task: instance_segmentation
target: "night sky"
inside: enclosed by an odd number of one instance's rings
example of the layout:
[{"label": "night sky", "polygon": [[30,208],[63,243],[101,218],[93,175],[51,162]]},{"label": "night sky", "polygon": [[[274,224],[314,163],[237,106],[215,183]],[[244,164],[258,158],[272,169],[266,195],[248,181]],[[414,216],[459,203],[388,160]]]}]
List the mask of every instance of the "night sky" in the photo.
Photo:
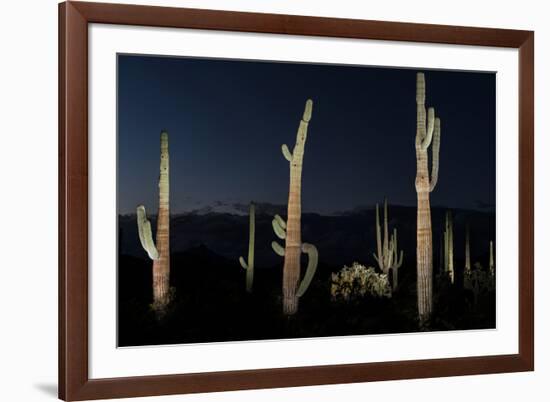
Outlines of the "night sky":
[{"label": "night sky", "polygon": [[[415,69],[405,69],[184,58],[118,55],[118,204],[120,213],[133,213],[138,204],[145,204],[153,215],[158,208],[159,135],[162,129],[169,131],[171,203],[171,213],[186,212],[216,205],[255,202],[286,204],[288,195],[289,166],[279,149],[285,142],[292,151],[306,99],[311,98],[314,104],[305,151],[302,181],[303,212],[335,213],[373,204],[387,196],[391,204],[416,205],[414,181],[416,172],[415,149],[416,109],[415,98]],[[422,70],[426,73],[427,99],[426,106],[433,106],[441,120],[441,138],[439,182],[431,197],[432,205],[453,208],[494,210],[496,185],[495,159],[496,111],[496,74],[488,73]]]}]

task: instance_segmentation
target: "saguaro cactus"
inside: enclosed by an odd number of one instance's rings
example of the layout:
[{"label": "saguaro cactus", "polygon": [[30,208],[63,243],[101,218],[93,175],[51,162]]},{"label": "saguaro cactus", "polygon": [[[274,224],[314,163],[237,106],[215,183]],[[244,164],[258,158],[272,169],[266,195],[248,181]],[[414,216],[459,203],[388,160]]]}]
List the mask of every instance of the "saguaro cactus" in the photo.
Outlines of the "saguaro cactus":
[{"label": "saguaro cactus", "polygon": [[395,291],[398,284],[398,270],[401,266],[403,261],[403,250],[401,250],[398,258],[397,231],[396,227],[393,229],[393,233],[389,239],[388,222],[388,213],[387,199],[384,200],[384,226],[383,241],[382,239],[379,212],[379,205],[376,203],[376,228],[377,254],[372,253],[380,268],[387,276],[391,269],[393,281],[392,286],[392,290]]},{"label": "saguaro cactus", "polygon": [[469,224],[466,225],[465,244],[465,272],[466,274],[470,272],[471,272],[471,266],[470,245],[470,228]]},{"label": "saguaro cactus", "polygon": [[[433,108],[429,108],[426,119],[425,96],[425,79],[423,73],[417,73],[416,83],[417,122],[415,143],[417,167],[416,172],[415,186],[417,194],[417,294],[419,319],[422,323],[430,318],[432,310],[433,260],[431,214],[429,194],[435,189],[438,179],[440,136],[440,119],[435,117],[435,112]],[[430,177],[428,167],[428,149],[432,144],[432,172]]]},{"label": "saguaro cactus", "polygon": [[[287,209],[287,223],[280,216],[276,215],[273,221],[273,228],[277,236],[285,241],[285,247],[280,246],[276,241],[271,244],[277,254],[284,256],[283,279],[283,314],[291,315],[297,312],[299,299],[306,291],[316,271],[318,260],[318,252],[315,246],[307,243],[302,243],[301,236],[301,182],[304,148],[307,137],[308,124],[311,118],[313,103],[309,98],[305,105],[305,109],[298,128],[296,142],[292,153],[286,144],[282,145],[283,156],[287,159],[290,165],[290,176],[289,195]],[[298,287],[301,274],[300,258],[303,251],[309,258],[305,276]]]},{"label": "saguaro cactus", "polygon": [[137,207],[137,217],[139,236],[142,246],[147,252],[149,256],[153,261],[153,309],[158,312],[162,312],[169,302],[170,253],[169,242],[169,164],[168,132],[162,131],[160,137],[160,164],[159,187],[159,205],[157,221],[156,246],[153,240],[150,221],[147,220],[145,208],[142,204]]},{"label": "saguaro cactus", "polygon": [[442,275],[444,271],[445,267],[444,262],[444,243],[445,245],[444,237],[444,233],[440,235],[440,241],[439,260],[439,274]]},{"label": "saguaro cactus", "polygon": [[494,258],[493,241],[490,241],[489,263],[489,270],[492,275],[494,275],[495,269]]},{"label": "saguaro cactus", "polygon": [[451,281],[451,283],[454,283],[454,249],[453,226],[453,219],[451,211],[446,211],[446,223],[444,235],[444,248],[445,252],[444,259],[444,271],[447,275]]},{"label": "saguaro cactus", "polygon": [[238,259],[241,265],[246,271],[246,292],[252,292],[254,272],[254,260],[255,238],[255,205],[251,201],[249,208],[249,240],[248,259],[246,262],[242,256]]}]

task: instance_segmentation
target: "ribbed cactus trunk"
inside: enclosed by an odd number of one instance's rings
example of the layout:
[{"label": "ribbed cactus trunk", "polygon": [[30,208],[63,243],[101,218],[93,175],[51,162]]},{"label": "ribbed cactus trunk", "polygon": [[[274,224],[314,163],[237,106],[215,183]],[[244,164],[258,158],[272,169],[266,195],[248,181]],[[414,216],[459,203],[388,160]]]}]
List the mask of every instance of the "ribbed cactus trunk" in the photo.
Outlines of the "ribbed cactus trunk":
[{"label": "ribbed cactus trunk", "polygon": [[159,206],[157,222],[156,245],[160,257],[153,262],[153,288],[154,310],[161,310],[168,304],[169,298],[170,258],[169,235],[169,172],[169,159],[168,136],[168,132],[162,132],[161,134],[160,149],[161,147],[160,158],[159,193]]},{"label": "ribbed cactus trunk", "polygon": [[302,120],[300,121],[295,144],[290,161],[290,174],[289,195],[287,209],[287,219],[286,236],[285,257],[283,271],[283,310],[284,314],[291,315],[297,313],[299,299],[297,292],[298,285],[300,278],[300,262],[302,250],[301,227],[301,184],[304,149],[307,137],[308,124],[311,118],[313,104],[311,100],[307,100]]},{"label": "ribbed cactus trunk", "polygon": [[[430,318],[432,311],[432,291],[433,259],[432,234],[430,199],[430,192],[436,187],[438,175],[440,130],[439,119],[435,119],[435,110],[431,107],[426,115],[425,100],[425,81],[423,73],[418,73],[416,84],[417,121],[415,144],[417,166],[415,184],[417,195],[417,248],[416,252],[417,262],[417,298],[419,319],[421,323],[426,321]],[[428,149],[433,140],[432,151],[432,176],[430,181],[428,166]]]}]

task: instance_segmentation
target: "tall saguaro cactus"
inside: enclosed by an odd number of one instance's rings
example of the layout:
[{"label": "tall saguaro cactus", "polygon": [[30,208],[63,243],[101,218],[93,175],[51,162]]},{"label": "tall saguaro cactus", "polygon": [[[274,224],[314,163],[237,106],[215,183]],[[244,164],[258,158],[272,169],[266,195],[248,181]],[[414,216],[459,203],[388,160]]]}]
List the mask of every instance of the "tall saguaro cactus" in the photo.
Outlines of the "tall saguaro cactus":
[{"label": "tall saguaro cactus", "polygon": [[139,236],[142,246],[147,252],[149,256],[153,261],[153,309],[158,312],[162,312],[169,302],[170,255],[169,240],[169,162],[168,132],[162,131],[160,137],[160,161],[159,190],[159,205],[157,221],[156,243],[153,241],[150,221],[147,219],[144,205],[137,206],[137,216]]},{"label": "tall saguaro cactus", "polygon": [[446,211],[446,220],[444,236],[444,248],[445,252],[444,261],[444,271],[451,281],[451,283],[454,283],[454,246],[453,223],[453,219],[451,211]]},{"label": "tall saguaro cactus", "polygon": [[[318,252],[315,246],[307,243],[302,243],[301,236],[301,181],[304,150],[307,137],[308,125],[312,115],[313,101],[308,99],[305,105],[305,109],[298,128],[296,142],[292,153],[286,144],[282,145],[283,156],[287,159],[290,165],[290,176],[289,195],[287,209],[287,222],[277,215],[273,221],[273,228],[277,236],[285,241],[285,247],[280,246],[276,241],[271,244],[277,254],[284,256],[283,279],[283,311],[287,316],[297,313],[299,299],[306,291],[315,273],[318,262]],[[309,258],[305,276],[298,287],[301,271],[300,261],[302,252],[308,254]]]},{"label": "tall saguaro cactus", "polygon": [[393,228],[393,234],[389,238],[388,221],[388,213],[387,198],[384,201],[384,224],[383,241],[382,238],[379,211],[379,205],[376,203],[376,228],[377,254],[373,254],[374,257],[383,273],[388,274],[391,269],[393,281],[392,288],[394,292],[396,290],[398,283],[398,270],[401,266],[403,261],[403,249],[400,253],[398,258],[397,229]]},{"label": "tall saguaro cactus", "polygon": [[[430,199],[430,193],[435,189],[438,179],[440,136],[440,119],[436,118],[434,109],[430,107],[426,114],[425,101],[425,78],[423,73],[417,73],[416,82],[417,123],[415,140],[416,160],[416,173],[415,186],[417,194],[417,249],[416,253],[417,263],[417,293],[419,321],[423,322],[429,319],[432,311],[433,261],[432,233]],[[428,166],[428,148],[432,145],[432,171],[430,176]]]},{"label": "tall saguaro cactus", "polygon": [[249,240],[248,259],[246,262],[242,256],[239,259],[240,264],[246,271],[246,292],[252,292],[254,272],[255,231],[255,205],[251,201],[249,208]]}]

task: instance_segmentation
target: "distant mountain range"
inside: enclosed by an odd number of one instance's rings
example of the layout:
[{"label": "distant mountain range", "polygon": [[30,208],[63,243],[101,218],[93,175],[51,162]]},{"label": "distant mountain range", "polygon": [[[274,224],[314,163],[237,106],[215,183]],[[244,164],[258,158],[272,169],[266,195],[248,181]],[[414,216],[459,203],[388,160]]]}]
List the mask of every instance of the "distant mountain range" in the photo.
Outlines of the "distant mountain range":
[{"label": "distant mountain range", "polygon": [[[369,265],[376,264],[372,255],[376,248],[375,219],[375,211],[373,207],[365,207],[332,215],[324,215],[306,212],[302,214],[302,240],[318,247],[320,260],[323,264],[338,267],[357,261]],[[239,256],[246,256],[248,248],[248,205],[236,203],[232,205],[220,204],[183,214],[171,215],[171,237],[170,244],[172,253],[181,253],[197,247],[205,247],[220,256],[237,261]],[[470,223],[472,263],[479,260],[485,267],[488,258],[489,242],[495,239],[495,212],[485,212],[474,210],[457,210],[453,211],[454,220],[455,256],[457,263],[463,260],[465,227],[466,223]],[[271,250],[272,240],[278,240],[272,230],[271,223],[274,214],[278,213],[284,218],[286,214],[286,205],[264,204],[256,204],[256,265],[259,269],[282,263],[282,259]],[[390,230],[397,227],[399,248],[404,250],[404,265],[414,264],[416,241],[416,207],[389,205],[389,222]],[[135,214],[119,215],[119,254],[143,258],[147,258],[139,242]],[[439,262],[439,245],[447,209],[439,207],[432,207],[432,218],[435,267]],[[157,227],[154,214],[151,218],[153,230]]]}]

